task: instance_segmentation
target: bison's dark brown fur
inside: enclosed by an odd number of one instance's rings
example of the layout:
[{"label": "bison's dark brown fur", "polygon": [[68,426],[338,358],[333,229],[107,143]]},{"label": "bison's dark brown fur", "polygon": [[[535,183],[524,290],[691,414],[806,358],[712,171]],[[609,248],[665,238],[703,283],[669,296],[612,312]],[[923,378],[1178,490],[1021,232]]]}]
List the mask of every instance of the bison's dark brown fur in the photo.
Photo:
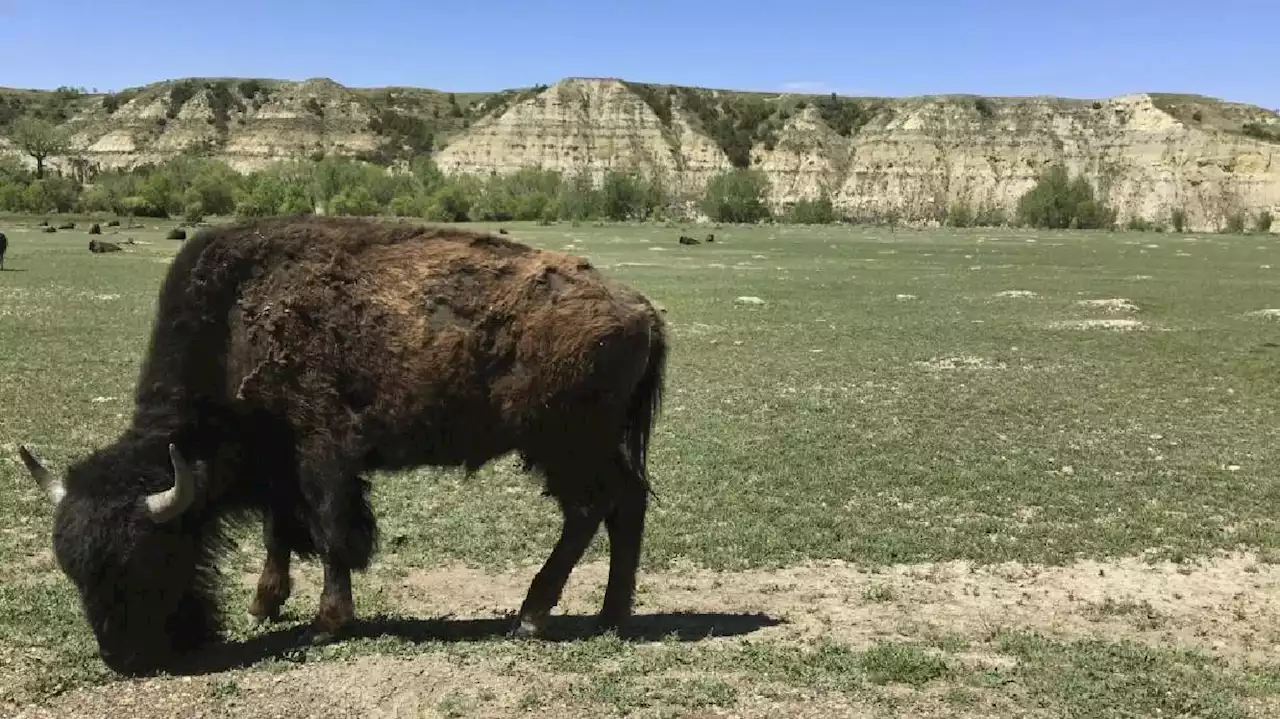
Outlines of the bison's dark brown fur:
[{"label": "bison's dark brown fur", "polygon": [[95,239],[89,241],[89,250],[93,253],[105,253],[122,251],[122,248],[118,244]]},{"label": "bison's dark brown fur", "polygon": [[[619,628],[630,615],[647,503],[646,448],[663,386],[666,346],[661,316],[642,295],[608,281],[580,257],[536,250],[494,235],[342,218],[266,218],[199,232],[178,254],[162,287],[151,345],[139,378],[132,426],[114,443],[71,466],[64,485],[51,478],[24,448],[23,461],[58,502],[53,540],[60,564],[78,586],[105,660],[119,671],[145,670],[217,636],[220,625],[212,578],[222,519],[241,509],[262,512],[267,557],[250,612],[262,619],[274,618],[290,594],[289,555],[318,555],[324,567],[324,587],[312,628],[319,636],[339,632],[355,618],[349,572],[368,567],[377,539],[362,472],[431,465],[476,468],[512,450],[540,472],[563,513],[563,532],[521,606],[516,633],[536,633],[558,600],[567,578],[602,521],[610,536],[611,564],[600,624]],[[140,498],[172,487],[176,493],[149,508]]]}]

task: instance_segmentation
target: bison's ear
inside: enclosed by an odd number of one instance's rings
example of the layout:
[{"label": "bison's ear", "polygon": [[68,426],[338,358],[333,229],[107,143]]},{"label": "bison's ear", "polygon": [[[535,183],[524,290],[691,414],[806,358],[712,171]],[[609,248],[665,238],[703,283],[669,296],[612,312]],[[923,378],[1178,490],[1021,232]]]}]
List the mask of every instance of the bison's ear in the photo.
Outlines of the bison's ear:
[{"label": "bison's ear", "polygon": [[20,446],[18,451],[25,466],[48,496],[55,506],[59,504],[65,494],[65,489],[61,481],[57,478],[37,460],[25,446]]}]

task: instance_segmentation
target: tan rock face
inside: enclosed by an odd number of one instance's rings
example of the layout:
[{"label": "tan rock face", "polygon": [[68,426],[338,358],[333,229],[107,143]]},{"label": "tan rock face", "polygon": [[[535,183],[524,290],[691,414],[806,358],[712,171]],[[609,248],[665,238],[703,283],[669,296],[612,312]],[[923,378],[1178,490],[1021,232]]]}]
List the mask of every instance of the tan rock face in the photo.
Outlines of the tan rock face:
[{"label": "tan rock face", "polygon": [[[1207,99],[1140,94],[1096,102],[1053,98],[989,99],[942,97],[887,100],[851,137],[842,137],[827,125],[812,105],[788,117],[772,142],[754,146],[750,163],[769,178],[774,209],[826,193],[840,212],[859,218],[894,213],[906,220],[939,220],[953,203],[999,207],[1012,216],[1017,200],[1053,162],[1087,175],[1117,209],[1120,223],[1136,216],[1165,223],[1176,208],[1186,212],[1189,230],[1218,230],[1233,213],[1280,212],[1280,144],[1242,136],[1238,131],[1243,117],[1280,131],[1280,116],[1264,110]],[[675,94],[666,122],[626,83],[618,80],[570,78],[481,118],[459,132],[437,135],[436,163],[446,172],[485,175],[534,166],[600,178],[608,169],[635,170],[658,177],[684,201],[697,199],[712,176],[731,167],[727,156]],[[78,154],[101,167],[126,167],[164,159],[198,144],[243,172],[320,152],[349,155],[377,148],[382,140],[370,126],[377,112],[368,100],[372,91],[354,91],[325,79],[298,83],[273,82],[266,97],[238,98],[222,132],[216,127],[210,92],[202,87],[169,119],[169,82],[146,89],[110,114],[91,98],[69,122]],[[441,112],[414,100],[404,112],[437,119]]]},{"label": "tan rock face", "polygon": [[445,173],[510,173],[527,166],[556,170],[568,174],[589,173],[597,183],[609,170],[639,171],[649,176],[657,175],[679,195],[698,196],[711,176],[731,167],[727,157],[711,139],[695,131],[687,119],[677,112],[669,128],[646,103],[619,80],[570,79],[559,83],[537,96],[511,106],[501,114],[481,120],[437,153],[436,162]]}]

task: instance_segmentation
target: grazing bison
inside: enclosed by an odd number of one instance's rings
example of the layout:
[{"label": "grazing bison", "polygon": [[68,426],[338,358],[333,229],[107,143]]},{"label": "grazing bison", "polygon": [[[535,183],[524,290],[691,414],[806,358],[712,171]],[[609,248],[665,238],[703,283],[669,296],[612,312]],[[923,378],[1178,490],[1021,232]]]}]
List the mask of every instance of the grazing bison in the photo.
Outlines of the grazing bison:
[{"label": "grazing bison", "polygon": [[88,230],[88,234],[93,235],[101,235],[101,226],[97,223],[93,223]]},{"label": "grazing bison", "polygon": [[94,239],[89,241],[89,250],[94,253],[118,252],[123,250],[120,246],[114,243]]},{"label": "grazing bison", "polygon": [[715,237],[714,233],[708,233],[705,239],[705,242],[710,243],[715,243]]},{"label": "grazing bison", "polygon": [[302,216],[261,219],[201,231],[179,251],[161,288],[152,336],[137,384],[132,424],[113,443],[73,463],[61,481],[22,447],[23,462],[56,505],[52,542],[59,565],[76,586],[105,663],[122,674],[154,670],[216,638],[222,625],[214,591],[224,520],[248,512],[262,515],[266,558],[249,612],[261,620],[274,619],[291,592],[290,554],[320,557],[324,586],[310,630],[316,640],[336,635],[355,619],[350,572],[368,568],[378,534],[363,473],[435,465],[475,469],[512,450],[540,474],[563,515],[562,535],[530,586],[512,631],[516,635],[538,634],[601,521],[610,537],[610,569],[598,626],[620,629],[630,617],[648,498],[646,450],[663,389],[667,347],[662,316],[644,296],[605,279],[583,258],[537,250],[492,234],[343,218]]},{"label": "grazing bison", "polygon": [[4,257],[7,250],[8,242],[6,235],[4,233],[0,233],[0,270],[4,270]]},{"label": "grazing bison", "polygon": [[692,237],[681,235],[679,238],[679,243],[683,245],[696,245],[700,244],[698,240]]}]

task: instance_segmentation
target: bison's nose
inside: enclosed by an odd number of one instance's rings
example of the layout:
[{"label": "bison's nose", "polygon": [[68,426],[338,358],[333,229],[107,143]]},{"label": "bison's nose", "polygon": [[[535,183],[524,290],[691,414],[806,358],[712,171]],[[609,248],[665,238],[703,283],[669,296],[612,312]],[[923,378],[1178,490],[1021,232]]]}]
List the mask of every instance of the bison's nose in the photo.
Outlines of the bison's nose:
[{"label": "bison's nose", "polygon": [[150,663],[143,661],[136,653],[116,650],[108,647],[99,647],[99,654],[103,661],[109,668],[117,673],[130,676],[148,673],[152,668]]}]

